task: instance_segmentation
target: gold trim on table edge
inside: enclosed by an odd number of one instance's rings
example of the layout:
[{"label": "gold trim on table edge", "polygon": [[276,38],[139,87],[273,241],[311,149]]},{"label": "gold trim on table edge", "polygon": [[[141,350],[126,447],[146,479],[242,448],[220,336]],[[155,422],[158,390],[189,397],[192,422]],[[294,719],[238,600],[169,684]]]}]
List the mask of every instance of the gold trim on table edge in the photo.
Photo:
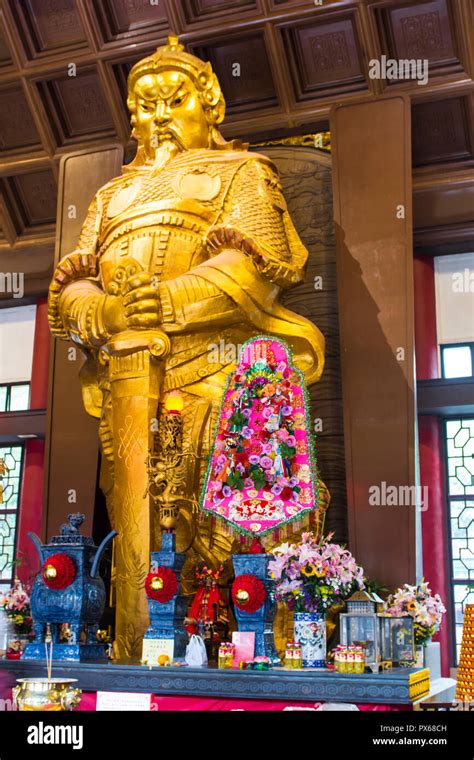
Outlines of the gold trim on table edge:
[{"label": "gold trim on table edge", "polygon": [[415,701],[429,694],[430,690],[430,668],[425,668],[409,675],[409,697],[411,701]]}]

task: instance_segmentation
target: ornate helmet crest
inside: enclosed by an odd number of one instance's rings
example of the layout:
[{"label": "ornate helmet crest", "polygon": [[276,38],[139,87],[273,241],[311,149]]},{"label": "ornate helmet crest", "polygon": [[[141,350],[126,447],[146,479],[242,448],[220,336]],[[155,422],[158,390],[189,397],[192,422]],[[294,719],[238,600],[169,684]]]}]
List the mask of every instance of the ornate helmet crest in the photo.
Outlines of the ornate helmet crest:
[{"label": "ornate helmet crest", "polygon": [[132,116],[136,107],[135,103],[134,88],[138,79],[148,74],[155,74],[165,70],[172,70],[180,72],[190,78],[193,82],[200,95],[202,104],[206,111],[209,122],[214,125],[222,122],[225,114],[225,101],[217,78],[209,62],[205,63],[195,56],[187,52],[176,35],[169,35],[167,44],[157,48],[155,53],[137,62],[132,68],[128,77],[128,97],[127,104]]}]

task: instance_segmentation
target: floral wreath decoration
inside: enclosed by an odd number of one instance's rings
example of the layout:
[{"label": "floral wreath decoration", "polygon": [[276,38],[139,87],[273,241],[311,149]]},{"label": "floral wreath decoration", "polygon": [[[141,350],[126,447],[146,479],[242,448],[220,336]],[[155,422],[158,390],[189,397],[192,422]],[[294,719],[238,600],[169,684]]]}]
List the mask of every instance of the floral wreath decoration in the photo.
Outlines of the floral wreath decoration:
[{"label": "floral wreath decoration", "polygon": [[48,557],[44,562],[41,573],[44,582],[47,587],[51,589],[60,590],[64,589],[71,585],[75,579],[76,575],[76,570],[74,562],[69,555],[62,553],[56,553]]},{"label": "floral wreath decoration", "polygon": [[151,571],[147,576],[145,582],[145,589],[147,597],[152,600],[163,604],[169,602],[176,594],[178,590],[178,580],[175,572],[170,568],[163,566],[159,566],[156,571]]},{"label": "floral wreath decoration", "polygon": [[263,582],[258,578],[251,574],[243,574],[236,577],[232,585],[232,598],[235,605],[239,610],[246,612],[250,614],[259,610],[263,605],[267,597],[267,593]]}]

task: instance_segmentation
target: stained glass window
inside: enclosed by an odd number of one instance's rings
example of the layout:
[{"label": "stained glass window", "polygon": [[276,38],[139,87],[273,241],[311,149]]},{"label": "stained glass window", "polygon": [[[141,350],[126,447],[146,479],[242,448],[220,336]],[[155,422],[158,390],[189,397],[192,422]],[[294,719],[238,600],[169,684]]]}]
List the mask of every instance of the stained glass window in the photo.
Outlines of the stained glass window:
[{"label": "stained glass window", "polygon": [[0,446],[0,587],[10,586],[14,575],[13,562],[15,558],[15,544],[17,521],[17,515],[19,503],[23,460],[23,446]]},{"label": "stained glass window", "polygon": [[465,603],[474,603],[474,419],[446,420],[446,431],[449,515],[451,546],[451,575],[453,590],[454,616],[456,651],[456,660],[459,656],[461,641],[464,607]]}]

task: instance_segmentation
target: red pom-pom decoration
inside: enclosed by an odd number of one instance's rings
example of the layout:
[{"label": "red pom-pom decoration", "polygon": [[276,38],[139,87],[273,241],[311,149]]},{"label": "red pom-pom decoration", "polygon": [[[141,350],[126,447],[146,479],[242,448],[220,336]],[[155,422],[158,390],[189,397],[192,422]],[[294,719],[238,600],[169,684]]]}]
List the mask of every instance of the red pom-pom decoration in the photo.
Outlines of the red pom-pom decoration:
[{"label": "red pom-pom decoration", "polygon": [[42,570],[42,577],[45,584],[48,588],[58,590],[63,589],[72,584],[76,576],[76,571],[74,563],[69,555],[62,553],[58,553],[50,556],[45,560]]},{"label": "red pom-pom decoration", "polygon": [[266,600],[267,594],[264,584],[260,579],[253,575],[249,574],[244,574],[236,577],[232,585],[232,598],[236,606],[239,610],[251,613],[255,612],[260,609]]},{"label": "red pom-pom decoration", "polygon": [[162,566],[155,571],[150,572],[147,576],[145,583],[145,588],[147,597],[160,603],[165,603],[169,601],[174,597],[178,590],[178,580],[174,571],[170,568]]}]

